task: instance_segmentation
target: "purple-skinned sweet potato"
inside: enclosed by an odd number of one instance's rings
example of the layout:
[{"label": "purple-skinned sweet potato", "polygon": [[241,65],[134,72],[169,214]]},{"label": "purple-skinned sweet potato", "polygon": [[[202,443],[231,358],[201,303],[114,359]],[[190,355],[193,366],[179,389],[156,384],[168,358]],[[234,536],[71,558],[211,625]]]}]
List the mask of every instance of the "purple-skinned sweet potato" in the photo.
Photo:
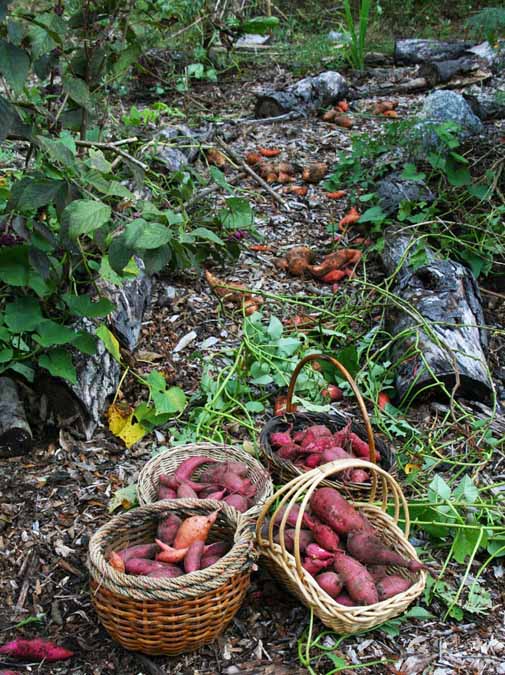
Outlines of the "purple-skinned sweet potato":
[{"label": "purple-skinned sweet potato", "polygon": [[390,549],[373,533],[360,531],[351,531],[347,539],[347,549],[351,556],[363,563],[367,564],[394,565],[407,568],[412,571],[418,571],[425,569],[425,565],[417,561],[405,558],[396,552]]},{"label": "purple-skinned sweet potato", "polygon": [[310,501],[311,509],[317,517],[332,528],[339,535],[346,534],[354,530],[370,530],[370,526],[366,520],[361,516],[347,500],[343,498],[337,490],[333,488],[324,487],[316,490],[313,494]]},{"label": "purple-skinned sweet potato", "polygon": [[205,545],[202,540],[195,540],[189,547],[186,555],[184,559],[184,568],[186,573],[194,572],[200,569],[200,562],[204,551]]},{"label": "purple-skinned sweet potato", "polygon": [[378,602],[378,593],[373,579],[364,565],[353,558],[339,551],[334,554],[334,569],[342,580],[346,590],[352,600],[360,606],[366,606],[374,604]]},{"label": "purple-skinned sweet potato", "polygon": [[145,544],[137,545],[117,551],[117,555],[125,562],[132,558],[140,558],[149,559],[153,560],[158,550],[158,545],[154,544]]},{"label": "purple-skinned sweet potato", "polygon": [[316,581],[323,590],[331,597],[335,599],[341,592],[343,587],[343,583],[338,574],[334,572],[329,571],[318,574],[315,578]]},{"label": "purple-skinned sweet potato", "polygon": [[158,526],[156,538],[168,545],[172,545],[178,530],[182,522],[181,518],[174,514],[169,514],[160,522]]},{"label": "purple-skinned sweet potato", "polygon": [[387,575],[377,582],[376,586],[380,602],[381,601],[388,599],[400,593],[404,592],[411,587],[413,582],[398,575]]}]

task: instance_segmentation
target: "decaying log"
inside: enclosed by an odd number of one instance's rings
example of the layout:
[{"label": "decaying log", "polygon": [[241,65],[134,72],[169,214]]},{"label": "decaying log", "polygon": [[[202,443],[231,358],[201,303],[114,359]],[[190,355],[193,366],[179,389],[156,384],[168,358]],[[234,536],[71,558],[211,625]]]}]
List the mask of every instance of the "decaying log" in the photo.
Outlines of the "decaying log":
[{"label": "decaying log", "polygon": [[33,441],[31,429],[27,421],[23,404],[19,396],[16,384],[13,380],[7,377],[0,377],[0,457],[11,457],[26,454],[31,450]]},{"label": "decaying log", "polygon": [[[483,121],[494,119],[505,119],[505,97],[502,92],[491,89],[485,90],[481,89],[477,92],[465,93],[463,95],[465,99],[470,106],[473,112]],[[499,95],[501,92],[502,96]]]},{"label": "decaying log", "polygon": [[334,71],[327,71],[317,76],[305,78],[283,90],[268,90],[256,95],[255,118],[263,118],[279,116],[294,110],[303,111],[307,113],[328,105],[335,104],[346,96],[348,89],[346,81],[340,74]]},{"label": "decaying log", "polygon": [[392,304],[388,311],[388,327],[393,336],[406,334],[394,342],[392,360],[399,363],[395,378],[395,385],[398,396],[410,398],[422,391],[427,396],[433,398],[441,397],[443,390],[437,383],[443,384],[448,392],[474,400],[484,400],[492,393],[492,384],[489,378],[485,355],[487,343],[486,332],[479,327],[485,324],[478,287],[472,273],[462,265],[454,261],[437,259],[433,251],[426,246],[425,252],[428,262],[415,269],[410,265],[410,256],[413,250],[411,236],[400,233],[396,228],[388,228],[384,237],[383,263],[389,274],[397,273],[394,292],[402,304]]},{"label": "decaying log", "polygon": [[455,75],[464,74],[477,70],[480,66],[479,60],[466,57],[462,57],[454,60],[436,61],[422,64],[419,69],[418,73],[420,77],[425,79],[429,87],[433,87],[439,84],[449,82]]},{"label": "decaying log", "polygon": [[400,39],[395,42],[394,51],[394,60],[396,64],[409,65],[413,65],[423,63],[456,59],[462,56],[466,50],[472,46],[472,42],[447,42],[430,39]]}]

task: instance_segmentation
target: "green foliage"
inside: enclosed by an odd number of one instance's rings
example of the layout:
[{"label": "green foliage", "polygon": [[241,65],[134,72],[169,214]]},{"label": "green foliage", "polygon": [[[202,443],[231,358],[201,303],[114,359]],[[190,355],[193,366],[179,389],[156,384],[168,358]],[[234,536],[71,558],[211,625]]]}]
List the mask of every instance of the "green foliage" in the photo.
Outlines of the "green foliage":
[{"label": "green foliage", "polygon": [[344,0],[344,14],[346,27],[351,39],[348,48],[348,59],[352,66],[359,70],[363,70],[364,66],[366,39],[369,21],[373,0],[361,0],[359,4],[359,11],[358,30],[356,30],[355,22],[353,17],[350,0]]},{"label": "green foliage", "polygon": [[505,7],[487,7],[478,11],[469,18],[466,23],[466,27],[469,29],[471,34],[477,38],[485,38],[491,45],[495,45],[497,41],[505,36]]}]

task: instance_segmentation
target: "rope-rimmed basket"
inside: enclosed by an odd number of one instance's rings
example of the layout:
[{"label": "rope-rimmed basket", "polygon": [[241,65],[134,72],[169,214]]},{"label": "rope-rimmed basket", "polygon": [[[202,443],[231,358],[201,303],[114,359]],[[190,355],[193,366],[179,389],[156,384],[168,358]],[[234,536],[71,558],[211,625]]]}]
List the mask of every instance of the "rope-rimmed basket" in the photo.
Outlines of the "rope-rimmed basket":
[{"label": "rope-rimmed basket", "polygon": [[[338,460],[319,467],[297,477],[278,491],[265,505],[258,519],[256,533],[260,553],[265,559],[272,574],[307,607],[312,609],[325,625],[339,633],[350,634],[372,628],[402,613],[423,591],[426,580],[425,571],[415,572],[395,566],[387,566],[388,574],[399,575],[414,582],[409,589],[386,600],[369,606],[351,607],[340,605],[321,589],[315,580],[302,566],[299,548],[299,538],[303,515],[315,490],[324,484],[328,477],[350,468],[365,468],[371,472],[372,478],[368,502],[351,502],[357,510],[366,516],[375,530],[375,534],[389,547],[406,558],[418,561],[417,553],[408,540],[410,525],[408,506],[401,489],[392,476],[379,467],[362,460]],[[294,543],[294,554],[289,553],[285,545],[284,534],[289,510],[296,502],[301,507],[295,528]],[[274,522],[279,511],[283,506],[287,507],[279,527],[279,543],[274,542]],[[401,510],[404,518],[404,532],[397,526]],[[378,493],[382,494],[378,505],[373,503]],[[394,512],[392,517],[386,513],[387,505]],[[264,522],[270,516],[269,525]]]},{"label": "rope-rimmed basket", "polygon": [[[275,432],[280,432],[291,429],[293,433],[313,425],[326,425],[333,433],[343,428],[351,421],[351,430],[362,439],[367,441],[370,449],[370,462],[375,464],[375,450],[379,451],[381,456],[380,465],[391,473],[395,473],[395,460],[393,450],[379,439],[375,438],[364,401],[354,380],[348,371],[338,360],[331,356],[320,354],[311,354],[301,360],[297,365],[292,375],[288,389],[286,403],[286,414],[273,417],[264,425],[260,435],[260,447],[271,472],[278,483],[285,483],[297,476],[306,473],[292,462],[281,458],[273,448],[270,442],[270,435]],[[363,425],[348,416],[335,411],[328,413],[322,413],[294,412],[293,397],[297,378],[304,365],[310,361],[329,361],[341,372],[350,385],[356,397],[363,421]],[[365,497],[370,491],[370,483],[353,483],[336,478],[331,481],[326,481],[324,485]]]},{"label": "rope-rimmed basket", "polygon": [[[158,501],[159,474],[173,474],[182,462],[192,456],[207,456],[216,462],[235,461],[244,462],[248,468],[247,478],[256,486],[256,493],[253,498],[254,504],[243,514],[246,518],[255,519],[259,514],[264,503],[273,493],[273,485],[270,475],[260,462],[240,448],[229,445],[201,442],[175,447],[158,454],[146,463],[139,475],[137,490],[140,504],[148,504]],[[204,464],[196,469],[193,476],[197,481],[199,476],[209,464]]]},{"label": "rope-rimmed basket", "polygon": [[[254,535],[247,521],[231,506],[212,500],[180,499],[167,500],[141,507],[115,517],[97,531],[90,540],[87,564],[90,572],[91,599],[101,622],[111,637],[127,649],[153,655],[174,655],[194,650],[210,642],[223,632],[240,607],[250,583],[251,568],[256,556],[254,548]],[[197,515],[207,515],[220,508],[217,519],[211,529],[207,544],[219,540],[229,541],[232,549],[217,562],[208,568],[170,579],[128,575],[117,571],[106,561],[110,553],[137,544],[153,543],[159,521],[172,513],[182,518]]]}]

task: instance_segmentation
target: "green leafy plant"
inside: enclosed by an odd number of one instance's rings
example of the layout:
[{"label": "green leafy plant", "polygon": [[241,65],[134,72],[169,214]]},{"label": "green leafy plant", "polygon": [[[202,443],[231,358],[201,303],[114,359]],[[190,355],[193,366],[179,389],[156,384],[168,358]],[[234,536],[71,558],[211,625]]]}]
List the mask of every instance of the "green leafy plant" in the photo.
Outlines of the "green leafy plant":
[{"label": "green leafy plant", "polygon": [[479,38],[484,37],[491,45],[495,45],[497,41],[505,35],[505,8],[496,6],[483,8],[472,15],[466,22],[466,27],[470,30],[471,34]]}]

